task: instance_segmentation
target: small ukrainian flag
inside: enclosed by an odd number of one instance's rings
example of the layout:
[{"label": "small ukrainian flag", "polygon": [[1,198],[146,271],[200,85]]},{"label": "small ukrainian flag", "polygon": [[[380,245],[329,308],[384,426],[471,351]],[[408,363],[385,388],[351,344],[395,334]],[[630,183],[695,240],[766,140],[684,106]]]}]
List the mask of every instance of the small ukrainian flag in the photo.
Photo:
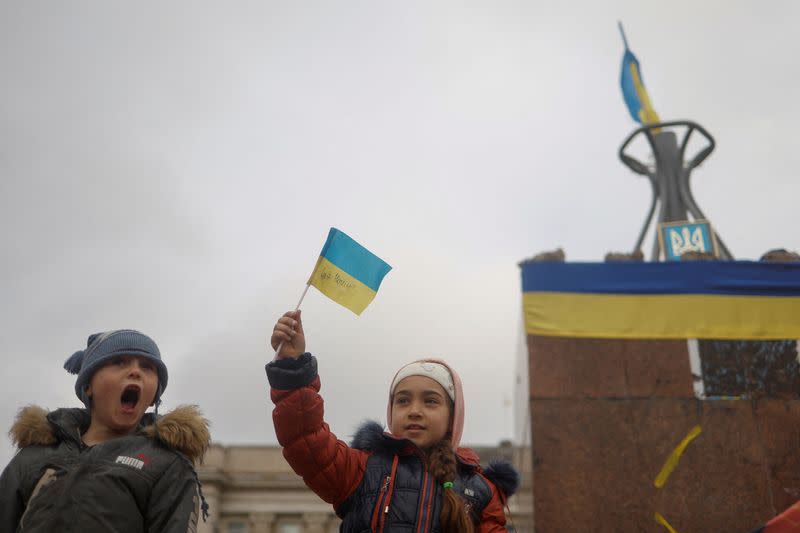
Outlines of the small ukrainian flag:
[{"label": "small ukrainian flag", "polygon": [[362,246],[343,232],[335,228],[331,228],[318,260],[309,280],[308,284],[315,287],[326,296],[357,314],[359,316],[374,298],[385,275],[391,270],[391,266]]}]

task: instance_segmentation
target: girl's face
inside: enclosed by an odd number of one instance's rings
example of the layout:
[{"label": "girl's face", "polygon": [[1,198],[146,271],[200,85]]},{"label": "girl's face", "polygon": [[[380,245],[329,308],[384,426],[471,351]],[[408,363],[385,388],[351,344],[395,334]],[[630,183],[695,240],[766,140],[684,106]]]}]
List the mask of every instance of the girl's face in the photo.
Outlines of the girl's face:
[{"label": "girl's face", "polygon": [[158,385],[158,374],[154,363],[143,357],[123,355],[113,358],[94,373],[86,392],[92,398],[91,423],[115,434],[128,434],[134,432],[148,406],[153,404]]},{"label": "girl's face", "polygon": [[423,376],[409,376],[398,383],[393,394],[391,407],[392,419],[390,430],[394,436],[410,440],[420,448],[426,450],[445,438],[450,431],[451,419],[451,411],[449,397],[442,386],[433,379]]}]

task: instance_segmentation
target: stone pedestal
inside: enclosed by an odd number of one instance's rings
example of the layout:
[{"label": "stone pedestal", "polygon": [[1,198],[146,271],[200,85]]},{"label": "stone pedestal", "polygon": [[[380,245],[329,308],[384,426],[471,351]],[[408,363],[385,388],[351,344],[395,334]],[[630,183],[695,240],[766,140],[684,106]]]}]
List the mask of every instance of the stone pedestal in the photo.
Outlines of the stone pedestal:
[{"label": "stone pedestal", "polygon": [[[700,399],[695,396],[687,340],[602,340],[529,336],[534,515],[536,531],[585,531],[616,533],[620,531],[664,531],[653,519],[657,511],[677,531],[749,531],[761,525],[800,498],[800,454],[796,451],[800,436],[800,399],[762,396],[739,400],[729,397]],[[677,465],[661,488],[653,483],[671,453],[695,425],[703,430],[685,449]]]}]

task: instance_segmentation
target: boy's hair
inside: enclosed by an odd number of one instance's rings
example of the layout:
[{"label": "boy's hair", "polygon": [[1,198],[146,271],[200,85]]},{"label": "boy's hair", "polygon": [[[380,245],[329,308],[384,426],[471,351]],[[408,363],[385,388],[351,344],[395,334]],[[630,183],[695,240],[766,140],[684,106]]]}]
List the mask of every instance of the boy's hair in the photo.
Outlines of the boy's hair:
[{"label": "boy's hair", "polygon": [[75,385],[76,394],[86,407],[90,409],[91,402],[85,391],[90,383],[93,374],[113,357],[126,355],[146,358],[152,362],[156,367],[158,375],[158,386],[154,401],[157,407],[160,403],[160,399],[167,385],[168,377],[167,367],[163,362],[157,345],[151,338],[138,331],[126,329],[93,334],[88,337],[86,350],[77,351],[65,361],[64,368],[72,374],[78,375]]}]

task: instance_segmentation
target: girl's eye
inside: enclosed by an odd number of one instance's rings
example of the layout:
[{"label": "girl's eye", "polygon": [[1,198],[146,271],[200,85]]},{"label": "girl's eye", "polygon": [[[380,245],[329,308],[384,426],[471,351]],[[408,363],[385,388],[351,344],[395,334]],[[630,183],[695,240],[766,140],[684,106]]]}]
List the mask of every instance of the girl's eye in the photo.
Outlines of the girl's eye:
[{"label": "girl's eye", "polygon": [[439,404],[439,403],[438,399],[433,398],[429,398],[425,400],[427,404],[435,405]]},{"label": "girl's eye", "polygon": [[395,401],[396,404],[400,405],[404,405],[409,402],[407,398],[397,398]]}]

